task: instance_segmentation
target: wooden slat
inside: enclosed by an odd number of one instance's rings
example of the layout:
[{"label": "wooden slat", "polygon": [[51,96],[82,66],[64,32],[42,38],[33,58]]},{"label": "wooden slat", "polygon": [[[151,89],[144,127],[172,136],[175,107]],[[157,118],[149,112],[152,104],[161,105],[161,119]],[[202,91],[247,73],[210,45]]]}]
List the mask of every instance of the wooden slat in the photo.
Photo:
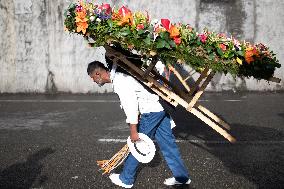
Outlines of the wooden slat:
[{"label": "wooden slat", "polygon": [[191,92],[191,90],[187,83],[185,81],[179,73],[173,66],[170,65],[168,66],[171,71],[175,74],[178,79],[189,93]]},{"label": "wooden slat", "polygon": [[189,110],[194,106],[197,101],[203,93],[205,89],[215,74],[216,73],[212,71],[206,78],[202,85],[194,96],[186,109]]},{"label": "wooden slat", "polygon": [[218,123],[228,130],[230,130],[231,127],[224,121],[217,116],[209,110],[203,106],[197,103],[196,104],[195,106],[202,112]]},{"label": "wooden slat", "polygon": [[201,74],[197,81],[196,81],[194,86],[192,88],[190,94],[190,96],[193,95],[193,94],[198,88],[201,82],[204,78],[208,76],[208,73],[209,69],[207,68],[205,68],[203,72]]},{"label": "wooden slat", "polygon": [[236,139],[232,136],[226,131],[217,125],[215,123],[205,116],[200,112],[197,109],[193,108],[189,111],[193,114],[200,119],[205,123],[208,125],[220,134],[225,138],[231,142],[232,143],[236,142]]}]

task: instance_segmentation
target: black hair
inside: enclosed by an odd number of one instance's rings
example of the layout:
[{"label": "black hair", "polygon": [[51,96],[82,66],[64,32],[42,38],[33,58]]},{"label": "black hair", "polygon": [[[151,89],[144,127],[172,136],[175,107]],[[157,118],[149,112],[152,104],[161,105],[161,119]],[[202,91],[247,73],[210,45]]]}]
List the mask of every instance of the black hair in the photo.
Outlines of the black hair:
[{"label": "black hair", "polygon": [[[101,68],[107,71],[111,71],[113,64],[112,60],[106,56],[105,55],[106,62],[106,66],[102,63],[98,61],[94,61],[88,64],[87,70],[87,74],[89,75],[93,73],[92,72],[96,69]],[[129,73],[123,69],[118,66],[116,70],[116,72],[119,72],[124,74],[129,75]]]},{"label": "black hair", "polygon": [[87,73],[88,75],[92,74],[93,71],[99,68],[101,68],[105,70],[110,70],[104,66],[104,64],[98,61],[92,61],[94,62],[89,63],[87,69]]}]

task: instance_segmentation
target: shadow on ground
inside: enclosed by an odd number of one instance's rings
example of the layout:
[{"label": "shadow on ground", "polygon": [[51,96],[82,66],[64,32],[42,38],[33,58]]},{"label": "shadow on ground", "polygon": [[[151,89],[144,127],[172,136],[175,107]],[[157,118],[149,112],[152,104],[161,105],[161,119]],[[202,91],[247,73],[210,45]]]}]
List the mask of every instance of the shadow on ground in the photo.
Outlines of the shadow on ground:
[{"label": "shadow on ground", "polygon": [[[200,120],[182,108],[177,108],[175,112],[172,112],[173,119],[175,120],[177,126],[174,130],[176,138],[186,140],[193,136],[204,141],[224,141],[224,144],[210,142],[203,144],[191,143],[205,150],[221,160],[223,165],[232,173],[245,177],[249,181],[254,183],[259,188],[274,188],[272,189],[283,188],[284,184],[284,147],[282,143],[284,139],[284,133],[279,130],[270,128],[251,125],[234,124],[230,123],[231,129],[229,133],[237,139],[237,144],[230,144],[220,135],[205,124]],[[283,116],[284,114],[278,115]]]},{"label": "shadow on ground", "polygon": [[26,161],[21,163],[17,163],[10,166],[0,171],[0,188],[3,189],[26,189],[30,188],[35,185],[39,187],[49,179],[45,176],[41,174],[43,168],[43,164],[41,162],[45,157],[55,152],[53,149],[49,148],[44,148],[35,153],[28,156]]}]

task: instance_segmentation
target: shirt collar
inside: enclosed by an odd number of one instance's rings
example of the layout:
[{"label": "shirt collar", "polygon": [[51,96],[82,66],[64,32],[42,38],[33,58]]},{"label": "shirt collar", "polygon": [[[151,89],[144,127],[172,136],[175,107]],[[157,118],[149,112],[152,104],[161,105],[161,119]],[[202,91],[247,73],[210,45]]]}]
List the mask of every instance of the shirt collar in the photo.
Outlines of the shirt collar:
[{"label": "shirt collar", "polygon": [[115,63],[113,63],[112,68],[110,74],[110,78],[111,82],[113,82],[113,78],[114,79],[117,67],[117,64]]}]

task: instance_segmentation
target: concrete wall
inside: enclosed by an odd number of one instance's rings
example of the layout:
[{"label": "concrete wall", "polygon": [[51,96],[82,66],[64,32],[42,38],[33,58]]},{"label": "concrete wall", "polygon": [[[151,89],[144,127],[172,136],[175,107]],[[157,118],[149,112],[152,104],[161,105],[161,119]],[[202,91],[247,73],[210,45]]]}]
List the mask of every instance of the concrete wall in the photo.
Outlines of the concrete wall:
[{"label": "concrete wall", "polygon": [[[75,35],[70,35],[63,30],[63,14],[64,10],[69,4],[70,0],[0,0],[0,93],[33,92],[43,93],[62,92],[82,93],[103,92],[109,92],[113,90],[110,85],[100,88],[95,85],[86,74],[86,67],[88,63],[93,60],[99,60],[104,62],[104,48],[99,48],[95,49],[87,47],[86,43],[81,36]],[[275,76],[283,79],[280,84],[269,83],[265,81],[257,81],[253,79],[241,79],[239,78],[235,81],[230,75],[216,74],[208,89],[213,91],[230,90],[284,90],[284,41],[281,36],[284,32],[284,0],[159,0],[151,1],[147,0],[141,1],[136,0],[120,1],[112,0],[114,1],[96,1],[99,2],[108,2],[114,5],[127,5],[134,10],[148,10],[152,18],[168,18],[174,22],[178,22],[189,23],[200,31],[205,27],[218,32],[224,32],[232,34],[240,39],[244,39],[253,42],[262,42],[268,45],[275,52],[283,67],[275,72]]]}]

